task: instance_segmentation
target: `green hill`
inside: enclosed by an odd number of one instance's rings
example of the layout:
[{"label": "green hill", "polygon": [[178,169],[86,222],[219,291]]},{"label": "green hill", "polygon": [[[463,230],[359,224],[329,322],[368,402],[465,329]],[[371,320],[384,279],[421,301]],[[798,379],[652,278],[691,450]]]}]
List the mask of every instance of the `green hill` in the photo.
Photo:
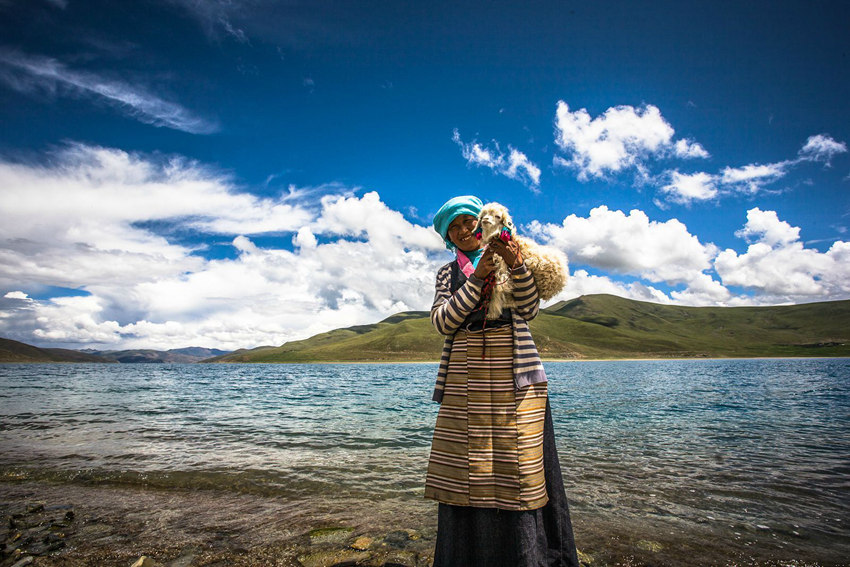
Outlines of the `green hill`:
[{"label": "green hill", "polygon": [[248,350],[242,350],[223,356],[210,359],[204,362],[335,362],[339,361],[358,362],[397,361],[431,361],[438,358],[444,339],[436,333],[430,323],[428,312],[414,311],[396,314],[378,323],[339,329],[316,335],[304,340],[288,342],[279,347],[266,346]]},{"label": "green hill", "polygon": [[9,339],[0,338],[0,362],[7,363],[17,363],[64,362],[90,362],[109,363],[114,362],[95,355],[73,350],[48,348],[44,349]]},{"label": "green hill", "polygon": [[[756,307],[683,307],[636,301],[609,295],[589,295],[550,306],[529,324],[542,357],[550,359],[626,358],[758,357],[850,356],[850,300],[786,306]],[[327,362],[434,361],[438,359],[443,340],[432,327],[427,312],[406,312],[395,315],[375,324],[338,329],[303,340],[290,342],[280,346],[237,351],[231,354],[207,360],[207,362]]]}]

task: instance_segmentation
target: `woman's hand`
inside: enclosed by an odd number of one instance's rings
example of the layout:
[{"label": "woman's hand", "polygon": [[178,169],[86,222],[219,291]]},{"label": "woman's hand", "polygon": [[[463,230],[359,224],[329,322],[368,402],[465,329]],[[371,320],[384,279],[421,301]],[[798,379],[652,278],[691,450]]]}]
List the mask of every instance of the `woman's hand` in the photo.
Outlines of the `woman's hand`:
[{"label": "woman's hand", "polygon": [[481,257],[473,274],[476,277],[483,280],[487,278],[495,269],[495,265],[493,256],[495,250],[491,247],[486,248]]},{"label": "woman's hand", "polygon": [[494,238],[489,244],[487,250],[488,251],[492,250],[503,258],[509,268],[518,268],[523,262],[522,255],[518,243],[512,240],[506,243],[498,238]]}]

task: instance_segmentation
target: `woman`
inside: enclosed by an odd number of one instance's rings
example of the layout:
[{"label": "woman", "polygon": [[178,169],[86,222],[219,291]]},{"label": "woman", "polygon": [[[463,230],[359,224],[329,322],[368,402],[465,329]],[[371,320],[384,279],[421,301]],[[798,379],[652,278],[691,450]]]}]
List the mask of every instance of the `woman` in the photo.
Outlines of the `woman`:
[{"label": "woman", "polygon": [[[456,250],[457,258],[438,271],[431,320],[438,331],[446,337],[433,399],[441,403],[436,423],[426,482],[425,497],[439,501],[434,567],[579,566],[555,444],[545,374],[526,322],[538,314],[539,300],[534,280],[524,263],[517,244],[496,239],[484,244],[475,238],[476,218],[484,203],[475,196],[461,196],[447,201],[434,217],[434,226],[450,250]],[[496,319],[485,319],[488,277],[494,271],[494,254],[501,256],[510,268],[517,308],[504,310]]]}]

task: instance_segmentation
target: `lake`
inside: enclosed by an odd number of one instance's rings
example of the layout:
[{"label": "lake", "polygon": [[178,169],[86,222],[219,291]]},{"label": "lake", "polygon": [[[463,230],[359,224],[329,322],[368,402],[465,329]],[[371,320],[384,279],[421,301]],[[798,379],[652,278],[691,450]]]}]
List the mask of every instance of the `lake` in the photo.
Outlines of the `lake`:
[{"label": "lake", "polygon": [[[801,564],[845,564],[850,550],[850,359],[783,359],[765,360],[621,361],[546,363],[557,443],[579,548],[610,559],[640,549],[653,552],[661,564],[718,564],[796,561]],[[438,405],[430,401],[437,364],[195,365],[0,364],[0,464],[5,482],[29,481],[89,485],[141,486],[171,490],[204,489],[278,498],[314,498],[318,501],[362,502],[365,521],[383,508],[403,512],[432,534],[435,504],[422,498],[430,441]]]}]

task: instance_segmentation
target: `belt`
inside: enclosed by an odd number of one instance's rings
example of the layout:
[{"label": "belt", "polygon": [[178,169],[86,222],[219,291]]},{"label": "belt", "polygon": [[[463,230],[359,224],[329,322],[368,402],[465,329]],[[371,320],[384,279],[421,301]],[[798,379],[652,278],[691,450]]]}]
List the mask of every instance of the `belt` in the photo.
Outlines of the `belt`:
[{"label": "belt", "polygon": [[491,320],[486,322],[486,327],[484,321],[474,321],[461,329],[470,332],[479,332],[485,330],[489,330],[512,326],[512,321]]}]

